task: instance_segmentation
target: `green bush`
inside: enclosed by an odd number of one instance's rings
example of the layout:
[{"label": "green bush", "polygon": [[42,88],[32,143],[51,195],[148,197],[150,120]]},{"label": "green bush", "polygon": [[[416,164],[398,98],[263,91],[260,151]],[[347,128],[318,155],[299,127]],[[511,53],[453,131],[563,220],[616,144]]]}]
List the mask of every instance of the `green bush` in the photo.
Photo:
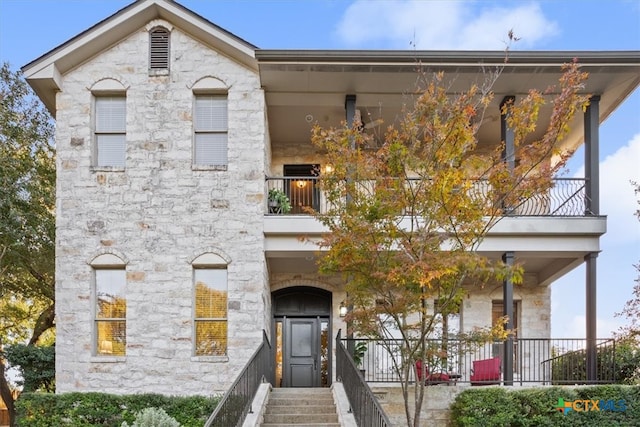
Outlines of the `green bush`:
[{"label": "green bush", "polygon": [[[152,407],[144,409],[140,412],[136,413],[136,417],[131,427],[181,427],[179,422],[167,414],[163,409]],[[127,421],[123,422],[121,427],[129,427]]]},{"label": "green bush", "polygon": [[58,426],[81,427],[99,426],[104,427],[120,427],[123,422],[131,423],[135,421],[136,414],[150,407],[161,408],[170,416],[177,420],[184,427],[201,427],[215,408],[220,397],[213,397],[193,396],[189,397],[177,396],[167,396],[156,394],[116,395],[101,393],[83,393],[75,392],[60,394],[30,393],[22,393],[16,403],[17,421],[17,427],[45,427]]},{"label": "green bush", "polygon": [[490,387],[479,389],[470,389],[463,392],[458,395],[451,408],[452,414],[452,418],[455,424],[462,427],[485,427],[511,426],[518,414],[515,410],[513,396],[502,387]]},{"label": "green bush", "polygon": [[[452,425],[457,426],[480,426],[531,427],[582,426],[587,427],[640,426],[640,386],[604,385],[603,386],[569,387],[545,387],[522,389],[511,389],[500,387],[491,387],[466,390],[459,394],[451,407]],[[597,411],[570,411],[566,415],[556,409],[559,399],[566,401],[585,400],[612,402],[615,408],[621,409],[619,403],[623,399],[626,403],[626,411],[601,410]]]}]

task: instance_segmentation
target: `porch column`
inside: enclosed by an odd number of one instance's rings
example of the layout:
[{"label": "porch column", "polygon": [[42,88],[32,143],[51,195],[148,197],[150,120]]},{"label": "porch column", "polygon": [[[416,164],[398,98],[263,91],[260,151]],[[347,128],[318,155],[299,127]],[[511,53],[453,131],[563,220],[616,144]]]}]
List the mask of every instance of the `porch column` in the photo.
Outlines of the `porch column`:
[{"label": "porch column", "polygon": [[[502,155],[502,159],[507,165],[508,170],[511,172],[515,169],[515,150],[514,133],[513,129],[508,126],[507,121],[509,114],[508,109],[515,101],[515,96],[505,96],[500,104],[501,122],[501,141],[504,145]],[[510,215],[513,211],[513,206],[507,206],[503,204],[504,211],[506,215]]]},{"label": "porch column", "polygon": [[585,206],[586,210],[585,215],[599,215],[599,104],[600,96],[591,96],[590,103],[584,114],[585,155],[584,164],[585,162],[585,176],[586,180],[585,197],[586,195]]},{"label": "porch column", "polygon": [[[584,114],[585,156],[585,175],[586,181],[585,196],[585,215],[600,216],[599,207],[599,106],[600,96],[592,96],[588,107]],[[586,352],[587,382],[595,382],[597,378],[597,349],[596,345],[597,331],[597,253],[590,253],[585,257],[586,271],[586,306],[585,310],[586,322],[586,335],[587,343]]]},{"label": "porch column", "polygon": [[356,94],[348,94],[345,98],[345,105],[346,119],[347,125],[350,129],[352,127],[354,122],[356,109]]},{"label": "porch column", "polygon": [[[510,334],[504,342],[503,349],[503,379],[505,387],[513,385],[513,373],[514,351],[514,342],[513,335]],[[510,277],[503,282],[503,315],[509,317],[505,326],[507,330],[512,330],[514,326],[513,315],[514,317],[513,306],[513,283]],[[515,253],[511,251],[503,253],[502,258],[506,265],[513,266],[515,257]]]},{"label": "porch column", "polygon": [[[348,128],[352,127],[355,119],[356,107],[356,94],[347,94],[345,97],[345,107],[346,121]],[[347,332],[347,351],[353,356],[355,349],[355,344],[353,340],[352,322],[346,322]],[[346,199],[346,203],[349,204],[352,200],[351,195],[347,192]],[[348,314],[353,310],[353,305],[348,301]],[[355,142],[352,138],[351,143],[351,148],[355,150]],[[348,293],[347,295],[347,302],[348,300]]]},{"label": "porch column", "polygon": [[586,360],[586,369],[587,383],[594,382],[597,380],[597,348],[596,344],[597,332],[597,326],[596,313],[597,309],[596,298],[597,283],[596,276],[596,267],[597,253],[591,253],[585,256],[586,270]]},{"label": "porch column", "polygon": [[[515,150],[514,133],[513,129],[509,127],[507,121],[509,114],[509,108],[515,101],[515,96],[505,96],[500,104],[501,136],[501,141],[504,145],[502,156],[502,160],[506,163],[508,171],[512,172],[515,167]],[[504,385],[509,386],[513,385],[513,373],[514,343],[513,336],[510,334],[503,344],[503,361],[502,359]],[[503,282],[503,315],[507,317],[506,329],[511,330],[514,328],[513,313],[513,281],[509,278]],[[504,253],[502,259],[505,264],[509,266],[513,266],[515,256],[514,252],[510,251]],[[503,201],[504,215],[512,215],[514,207],[505,205]]]}]

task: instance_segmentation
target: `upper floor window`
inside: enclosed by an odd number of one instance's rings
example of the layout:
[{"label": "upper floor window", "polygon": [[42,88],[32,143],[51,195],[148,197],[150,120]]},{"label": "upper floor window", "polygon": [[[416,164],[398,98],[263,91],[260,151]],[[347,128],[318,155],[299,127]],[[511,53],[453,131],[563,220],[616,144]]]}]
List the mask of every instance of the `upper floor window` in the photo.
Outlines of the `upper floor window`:
[{"label": "upper floor window", "polygon": [[228,163],[227,154],[227,139],[228,134],[227,123],[227,95],[196,95],[195,99],[194,124],[194,166],[217,167],[226,167]]},{"label": "upper floor window", "polygon": [[161,27],[156,27],[149,32],[149,65],[150,71],[163,70],[169,70],[169,36],[170,34],[168,29]]},{"label": "upper floor window", "polygon": [[125,168],[126,146],[126,100],[125,96],[95,96],[95,131],[94,135],[95,143],[95,166],[100,167],[110,167]]}]

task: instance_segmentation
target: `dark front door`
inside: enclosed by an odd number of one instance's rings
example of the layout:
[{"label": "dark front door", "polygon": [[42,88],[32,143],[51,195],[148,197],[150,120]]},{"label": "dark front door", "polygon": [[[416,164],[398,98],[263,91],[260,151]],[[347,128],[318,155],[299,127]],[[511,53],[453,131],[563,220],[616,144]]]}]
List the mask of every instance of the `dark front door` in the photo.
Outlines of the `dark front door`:
[{"label": "dark front door", "polygon": [[298,287],[274,293],[275,329],[275,387],[328,387],[330,383],[330,332],[329,327],[331,296],[328,292],[312,288]]},{"label": "dark front door", "polygon": [[288,371],[285,377],[288,381],[290,387],[315,387],[319,386],[319,351],[320,343],[318,337],[318,319],[303,319],[286,319],[285,324],[285,339],[284,343],[285,355],[284,365]]}]

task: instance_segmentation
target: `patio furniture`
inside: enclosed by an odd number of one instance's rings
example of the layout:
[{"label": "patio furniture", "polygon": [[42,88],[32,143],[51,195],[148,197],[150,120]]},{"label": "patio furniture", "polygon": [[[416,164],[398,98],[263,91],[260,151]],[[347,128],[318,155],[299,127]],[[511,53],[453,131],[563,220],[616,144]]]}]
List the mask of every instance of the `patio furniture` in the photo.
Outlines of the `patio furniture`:
[{"label": "patio furniture", "polygon": [[473,365],[472,372],[470,377],[471,385],[483,385],[500,384],[501,376],[501,361],[499,357],[473,361]]},{"label": "patio furniture", "polygon": [[[447,373],[429,373],[429,366],[426,366],[425,377],[425,385],[449,384],[450,378]],[[418,380],[422,382],[422,360],[416,360],[415,365],[416,372]]]}]

